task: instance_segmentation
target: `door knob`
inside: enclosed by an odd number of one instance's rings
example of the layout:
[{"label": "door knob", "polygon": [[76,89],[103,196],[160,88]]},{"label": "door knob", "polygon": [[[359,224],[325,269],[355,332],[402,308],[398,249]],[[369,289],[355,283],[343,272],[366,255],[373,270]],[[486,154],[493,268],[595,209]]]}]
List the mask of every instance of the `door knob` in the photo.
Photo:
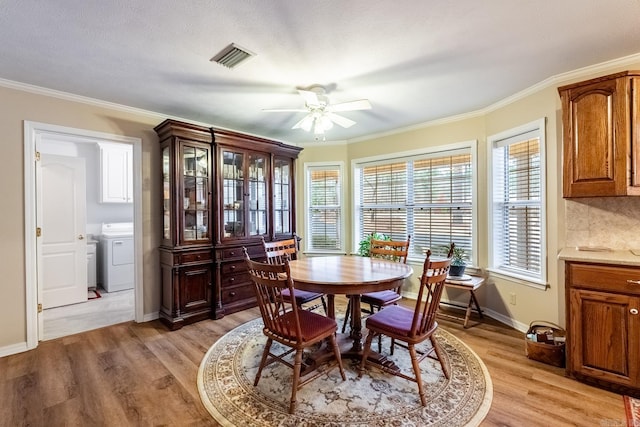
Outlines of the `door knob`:
[{"label": "door knob", "polygon": [[639,309],[634,308],[630,309],[630,313],[634,315],[637,315],[638,314],[638,310]]},{"label": "door knob", "polygon": [[83,240],[84,238],[84,237],[81,233],[78,237],[78,240]]}]

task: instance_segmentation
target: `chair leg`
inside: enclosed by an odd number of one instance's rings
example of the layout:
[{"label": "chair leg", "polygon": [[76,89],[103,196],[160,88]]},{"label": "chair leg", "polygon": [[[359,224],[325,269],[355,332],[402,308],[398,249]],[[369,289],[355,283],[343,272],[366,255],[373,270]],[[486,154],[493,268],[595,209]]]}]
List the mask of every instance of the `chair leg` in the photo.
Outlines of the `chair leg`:
[{"label": "chair leg", "polygon": [[[382,353],[382,334],[378,334],[378,353]],[[374,314],[376,307],[378,312],[379,311],[381,310],[381,306],[375,306],[371,304],[370,306],[371,310],[371,314]]]},{"label": "chair leg", "polygon": [[392,355],[394,354],[395,340],[394,338],[391,338],[390,353]]},{"label": "chair leg", "polygon": [[423,384],[421,378],[421,373],[418,359],[416,350],[414,344],[409,344],[408,348],[411,356],[411,359],[416,381],[417,382],[419,394],[422,406],[426,406],[426,397],[423,388]]},{"label": "chair leg", "polygon": [[366,361],[369,355],[371,348],[371,344],[373,339],[376,334],[372,331],[369,331],[367,336],[363,350],[362,357],[360,365],[358,369],[358,377],[361,378],[364,372],[365,368]]},{"label": "chair leg", "polygon": [[431,335],[430,340],[432,344],[432,346],[440,363],[442,369],[446,379],[450,379],[450,373],[449,366],[445,363],[445,359],[443,357],[443,353],[438,341],[437,340],[433,335]]},{"label": "chair leg", "polygon": [[348,302],[348,304],[346,309],[345,318],[343,323],[341,332],[344,333],[345,333],[346,327],[348,323],[350,315],[351,307],[351,300],[349,297]]},{"label": "chair leg", "polygon": [[291,398],[290,402],[289,413],[292,414],[295,412],[297,404],[296,399],[297,391],[299,387],[303,350],[297,348],[294,361],[294,372],[293,377]]},{"label": "chair leg", "polygon": [[324,296],[322,296],[321,299],[321,301],[325,315],[326,316],[328,316],[328,313],[327,304]]},{"label": "chair leg", "polygon": [[330,339],[338,365],[342,379],[345,381],[346,377],[344,372],[342,360],[340,352],[340,348],[338,346],[335,334],[331,334]]},{"label": "chair leg", "polygon": [[254,386],[257,386],[260,379],[261,375],[263,369],[266,364],[267,358],[269,354],[270,350],[273,340],[269,337],[265,345],[265,346],[261,360],[254,382]]}]

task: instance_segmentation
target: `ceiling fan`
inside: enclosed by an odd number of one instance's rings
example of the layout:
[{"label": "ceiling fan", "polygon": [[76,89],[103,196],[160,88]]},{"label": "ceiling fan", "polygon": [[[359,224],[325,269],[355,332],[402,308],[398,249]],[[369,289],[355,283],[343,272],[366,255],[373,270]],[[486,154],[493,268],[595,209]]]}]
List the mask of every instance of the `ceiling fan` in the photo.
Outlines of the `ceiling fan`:
[{"label": "ceiling fan", "polygon": [[295,124],[292,129],[302,129],[308,132],[313,129],[315,136],[323,135],[325,131],[331,129],[334,123],[345,128],[349,128],[357,122],[335,113],[340,112],[369,109],[371,108],[370,102],[366,99],[357,100],[335,104],[331,104],[327,95],[327,91],[325,87],[321,85],[312,85],[307,90],[298,89],[299,94],[303,97],[305,104],[305,109],[263,109],[263,111],[270,112],[307,112],[306,116]]}]

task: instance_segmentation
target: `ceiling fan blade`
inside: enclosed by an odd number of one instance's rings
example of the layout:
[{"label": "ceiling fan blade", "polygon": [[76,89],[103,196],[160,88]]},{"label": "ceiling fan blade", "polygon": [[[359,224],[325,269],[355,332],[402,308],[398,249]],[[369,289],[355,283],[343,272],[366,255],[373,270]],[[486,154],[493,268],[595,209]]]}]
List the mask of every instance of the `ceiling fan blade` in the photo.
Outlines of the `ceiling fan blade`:
[{"label": "ceiling fan blade", "polygon": [[262,109],[262,111],[267,112],[308,112],[308,110],[306,109]]},{"label": "ceiling fan blade", "polygon": [[362,99],[353,101],[334,104],[328,106],[328,110],[335,112],[348,111],[359,110],[372,109],[370,102],[366,99]]},{"label": "ceiling fan blade", "polygon": [[314,118],[311,114],[309,114],[302,119],[293,126],[292,129],[293,129],[301,128],[308,132],[311,128],[313,124]]},{"label": "ceiling fan blade", "polygon": [[345,128],[348,128],[354,125],[356,122],[352,120],[342,116],[332,113],[326,113],[327,117],[329,118],[335,123]]},{"label": "ceiling fan blade", "polygon": [[316,93],[311,91],[303,90],[298,90],[299,93],[303,98],[306,104],[311,106],[315,106],[320,104],[320,102]]}]

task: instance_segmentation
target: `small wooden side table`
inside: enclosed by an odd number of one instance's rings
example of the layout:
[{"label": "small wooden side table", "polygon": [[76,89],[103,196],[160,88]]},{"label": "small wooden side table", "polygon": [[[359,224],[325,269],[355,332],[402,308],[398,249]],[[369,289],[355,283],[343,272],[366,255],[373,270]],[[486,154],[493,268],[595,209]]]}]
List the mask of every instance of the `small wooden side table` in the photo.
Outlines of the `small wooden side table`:
[{"label": "small wooden side table", "polygon": [[[483,318],[483,314],[476,297],[475,292],[478,289],[485,283],[485,278],[478,276],[472,276],[469,280],[462,281],[446,279],[445,286],[448,288],[459,289],[464,290],[469,292],[469,299],[467,307],[451,303],[441,301],[441,304],[459,308],[467,310],[466,311],[463,324],[463,328],[467,328],[470,315],[472,310],[476,311],[481,319]],[[460,317],[445,313],[439,312],[440,316],[459,320],[463,319]]]}]

